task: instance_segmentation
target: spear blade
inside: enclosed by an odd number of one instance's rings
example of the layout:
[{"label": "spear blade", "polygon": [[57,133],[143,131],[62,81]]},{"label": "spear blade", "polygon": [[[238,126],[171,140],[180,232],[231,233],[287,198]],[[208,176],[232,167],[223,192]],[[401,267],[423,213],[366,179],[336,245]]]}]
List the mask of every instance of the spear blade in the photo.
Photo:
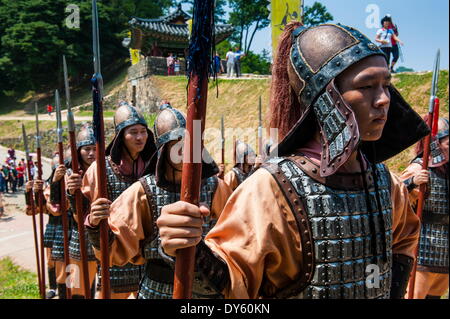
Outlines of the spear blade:
[{"label": "spear blade", "polygon": [[92,0],[92,20],[93,48],[93,54],[94,72],[95,72],[94,76],[97,80],[98,84],[99,98],[102,99],[103,93],[103,79],[101,73],[100,49],[99,38],[99,30],[98,15],[97,2],[96,0]]},{"label": "spear blade", "polygon": [[40,141],[41,137],[40,136],[39,128],[39,124],[38,107],[37,102],[35,102],[35,116],[36,134],[35,139],[36,137],[36,148],[41,148]]},{"label": "spear blade", "polygon": [[61,106],[59,92],[57,89],[55,92],[55,101],[56,109],[57,129],[57,135],[58,139],[57,141],[58,143],[62,143],[63,141],[62,136],[63,130],[62,126],[61,113]]},{"label": "spear blade", "polygon": [[438,49],[435,59],[433,70],[432,82],[430,96],[429,109],[429,113],[433,113],[434,105],[435,105],[435,101],[438,85],[439,76],[440,60],[440,49]]}]

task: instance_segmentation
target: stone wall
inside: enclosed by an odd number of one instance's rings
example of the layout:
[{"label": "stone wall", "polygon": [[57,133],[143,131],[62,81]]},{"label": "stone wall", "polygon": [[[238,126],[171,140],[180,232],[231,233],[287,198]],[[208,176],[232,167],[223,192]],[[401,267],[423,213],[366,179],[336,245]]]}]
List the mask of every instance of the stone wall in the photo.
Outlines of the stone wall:
[{"label": "stone wall", "polygon": [[[126,93],[126,100],[133,101],[133,85],[136,89],[136,106],[144,112],[149,112],[153,113],[157,111],[161,101],[158,91],[152,84],[150,80],[150,75],[167,75],[167,67],[166,58],[162,57],[146,57],[138,63],[132,66],[128,70],[128,83]],[[180,74],[185,74],[185,62],[183,58],[180,62]]]}]

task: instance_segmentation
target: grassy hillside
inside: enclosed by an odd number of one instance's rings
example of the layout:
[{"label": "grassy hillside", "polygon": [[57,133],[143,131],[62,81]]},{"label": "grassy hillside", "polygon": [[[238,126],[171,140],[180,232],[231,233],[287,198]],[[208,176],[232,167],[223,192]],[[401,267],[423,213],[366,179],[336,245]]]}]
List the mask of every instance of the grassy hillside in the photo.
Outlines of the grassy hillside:
[{"label": "grassy hillside", "polygon": [[[256,149],[258,118],[258,98],[262,96],[263,118],[268,110],[270,83],[270,79],[253,79],[249,80],[219,80],[218,85],[219,94],[217,99],[217,86],[211,81],[209,86],[206,128],[215,128],[217,133],[220,128],[220,119],[223,114],[226,128],[235,128],[248,129],[246,137],[238,137],[247,141]],[[432,74],[428,73],[407,73],[394,75],[393,82],[403,96],[420,115],[427,114]],[[159,90],[162,98],[170,101],[174,107],[186,111],[186,90],[187,80],[183,77],[170,77],[156,76],[152,78],[152,82]],[[441,102],[440,116],[448,116],[449,106],[448,71],[444,70],[440,74],[438,96]],[[413,149],[409,148],[394,158],[390,159],[387,163],[393,172],[400,172],[406,167],[413,156]],[[233,138],[232,134],[226,134],[226,163],[232,163],[232,148]],[[207,135],[206,145],[216,161],[220,160],[219,145],[213,145]]]}]

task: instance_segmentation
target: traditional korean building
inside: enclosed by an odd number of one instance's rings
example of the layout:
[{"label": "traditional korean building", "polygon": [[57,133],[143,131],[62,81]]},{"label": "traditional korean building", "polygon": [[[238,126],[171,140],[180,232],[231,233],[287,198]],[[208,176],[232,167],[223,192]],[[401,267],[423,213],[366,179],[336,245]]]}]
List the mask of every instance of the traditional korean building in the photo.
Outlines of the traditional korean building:
[{"label": "traditional korean building", "polygon": [[[189,23],[192,17],[182,10],[181,4],[176,11],[166,16],[161,17],[157,19],[147,19],[135,17],[129,21],[131,28],[131,37],[129,45],[130,49],[139,50],[141,55],[146,57],[151,56],[167,57],[170,52],[179,57],[186,56],[189,43]],[[234,30],[233,25],[224,24],[215,26],[216,44],[224,40],[232,34]]]}]

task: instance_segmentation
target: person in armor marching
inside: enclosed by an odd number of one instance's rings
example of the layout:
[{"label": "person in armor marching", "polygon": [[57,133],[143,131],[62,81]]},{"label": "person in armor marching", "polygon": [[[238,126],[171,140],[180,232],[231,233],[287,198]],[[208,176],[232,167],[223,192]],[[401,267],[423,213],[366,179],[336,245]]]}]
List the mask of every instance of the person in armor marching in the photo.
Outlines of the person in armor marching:
[{"label": "person in armor marching", "polygon": [[401,97],[390,81],[391,76],[383,52],[365,36],[351,27],[329,24],[306,28],[296,21],[287,26],[281,37],[274,65],[271,92],[271,110],[270,127],[279,129],[279,143],[272,151],[273,157],[241,184],[229,199],[217,223],[204,240],[198,235],[201,216],[210,214],[208,209],[182,202],[164,206],[157,222],[161,238],[162,252],[173,257],[177,249],[196,245],[196,270],[204,276],[197,284],[213,288],[227,298],[259,298],[354,299],[403,298],[418,239],[420,224],[410,205],[406,186],[381,163],[415,143],[429,132],[426,124]]},{"label": "person in armor marching", "polygon": [[[76,190],[81,189],[83,175],[95,160],[96,153],[95,140],[93,130],[91,124],[86,124],[81,127],[76,139],[77,154],[81,172],[73,172],[72,168],[67,169],[66,181],[67,197],[69,204],[69,222],[71,234],[69,244],[69,250],[70,264],[77,266],[74,268],[79,273],[74,276],[78,281],[78,284],[71,287],[72,299],[85,299],[84,281],[81,278],[82,265],[78,227],[78,217],[76,213],[75,200],[75,195]],[[85,232],[86,242],[86,255],[88,262],[88,273],[91,290],[91,298],[95,297],[95,280],[97,269],[97,260],[94,254],[92,247],[87,239],[87,235]],[[87,210],[89,206],[87,202],[87,198],[83,197],[84,205],[83,209]],[[67,167],[71,167],[71,163],[68,163]]]},{"label": "person in armor marching", "polygon": [[407,186],[412,204],[417,202],[419,190],[418,186],[427,183],[427,194],[422,215],[422,223],[419,247],[418,261],[414,294],[414,299],[440,299],[449,288],[449,241],[448,236],[449,214],[449,202],[448,198],[449,184],[448,166],[449,156],[449,119],[440,118],[438,124],[438,132],[431,145],[431,153],[428,170],[422,170],[423,156],[423,140],[416,145],[416,157],[402,174],[401,178]]},{"label": "person in armor marching", "polygon": [[[151,160],[153,155],[156,151],[156,147],[153,134],[147,125],[146,121],[136,108],[123,101],[114,114],[115,135],[113,139],[106,149],[106,164],[108,199],[112,202],[143,175],[145,170],[154,171],[155,163]],[[130,263],[110,267],[111,293],[111,299],[126,299],[137,293],[140,279],[143,273],[143,266]],[[96,162],[93,162],[83,177],[81,190],[83,194],[89,201],[91,205],[95,205],[98,201],[98,192],[97,167]],[[99,270],[99,279],[101,285],[101,271]]]},{"label": "person in armor marching", "polygon": [[248,144],[238,141],[236,143],[236,163],[234,167],[224,176],[224,180],[229,186],[233,191],[247,178],[249,177],[255,162],[256,155],[254,151]]},{"label": "person in armor marching", "polygon": [[[145,265],[145,270],[138,294],[138,299],[165,299],[172,298],[174,273],[170,266],[158,252],[160,241],[156,225],[156,221],[163,206],[177,201],[180,197],[183,140],[185,133],[186,121],[184,115],[179,111],[171,107],[167,107],[160,111],[155,121],[154,130],[158,147],[156,173],[151,173],[143,177],[131,186],[113,202],[110,208],[106,199],[92,204],[89,221],[93,230],[99,224],[100,220],[107,218],[111,229],[110,251],[112,264],[121,265],[131,262],[135,264]],[[200,201],[205,203],[211,210],[211,216],[204,221],[202,230],[203,236],[209,231],[219,216],[231,192],[227,184],[216,176],[218,170],[217,166],[208,154],[204,154],[202,170],[202,184]],[[99,238],[97,233],[89,232],[90,238],[97,250],[99,246]],[[194,297],[208,296],[210,292],[196,291]]]},{"label": "person in armor marching", "polygon": [[[57,288],[58,288],[56,280],[56,262],[51,258],[52,254],[52,247],[56,229],[58,224],[61,224],[61,217],[49,214],[49,218],[45,228],[44,237],[44,244],[47,261],[47,268],[49,284],[49,289],[46,294],[46,299],[51,299],[55,297]],[[44,190],[44,194],[49,194],[50,181],[50,177],[44,185],[41,180],[34,180],[28,181],[25,185],[26,211],[27,215],[31,216],[32,214],[30,199],[30,193],[37,194],[40,190]],[[35,196],[35,206],[37,211],[36,215],[39,215],[38,210],[39,212],[37,196]],[[54,159],[52,163],[52,171],[54,172],[56,168]],[[44,202],[44,213],[48,213]],[[51,178],[53,176],[52,172]]]}]

